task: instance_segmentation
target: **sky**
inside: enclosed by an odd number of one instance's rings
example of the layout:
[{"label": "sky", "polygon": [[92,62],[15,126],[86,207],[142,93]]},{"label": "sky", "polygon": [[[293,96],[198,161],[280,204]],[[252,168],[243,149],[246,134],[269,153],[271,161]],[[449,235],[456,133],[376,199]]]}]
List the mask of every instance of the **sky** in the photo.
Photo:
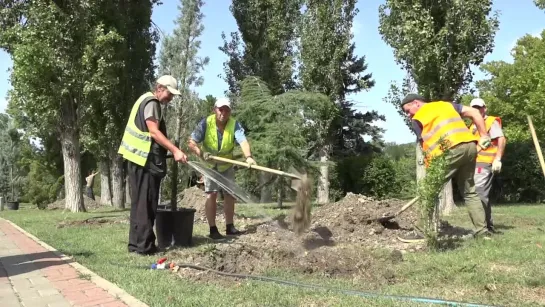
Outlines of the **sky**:
[{"label": "sky", "polygon": [[[375,124],[385,129],[384,138],[386,142],[404,143],[413,141],[414,137],[394,107],[383,100],[387,95],[391,81],[401,82],[405,74],[395,62],[391,48],[383,42],[378,30],[379,23],[378,7],[385,2],[381,0],[363,0],[357,4],[359,12],[354,21],[353,31],[357,55],[366,57],[368,69],[376,83],[374,87],[366,92],[359,93],[350,97],[358,106],[358,110],[363,112],[374,110],[386,117],[386,121]],[[204,84],[196,90],[202,98],[208,94],[218,97],[223,96],[228,85],[218,75],[223,74],[223,63],[227,58],[218,48],[223,42],[221,38],[222,31],[228,34],[237,30],[237,25],[229,9],[231,1],[227,0],[206,0],[203,7],[204,21],[204,31],[201,37],[201,48],[199,56],[208,56],[211,60],[203,72]],[[495,37],[495,47],[492,53],[488,54],[484,61],[500,60],[511,61],[510,52],[518,39],[526,34],[538,35],[545,27],[545,13],[537,8],[531,0],[495,0],[493,10],[499,11],[500,28]],[[179,14],[178,6],[180,1],[172,0],[165,0],[162,5],[155,7],[152,18],[155,24],[165,33],[172,33],[175,26],[174,22]],[[0,50],[0,112],[5,111],[7,91],[10,87],[9,80],[9,70],[12,65],[10,57],[4,52]],[[482,72],[475,70],[477,81],[486,77]]]}]

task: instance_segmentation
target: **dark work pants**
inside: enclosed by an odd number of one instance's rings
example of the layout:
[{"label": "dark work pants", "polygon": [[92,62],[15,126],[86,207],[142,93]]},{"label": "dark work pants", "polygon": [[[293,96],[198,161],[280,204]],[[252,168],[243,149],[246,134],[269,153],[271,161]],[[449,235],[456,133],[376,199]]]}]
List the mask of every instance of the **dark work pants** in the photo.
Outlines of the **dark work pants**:
[{"label": "dark work pants", "polygon": [[155,243],[156,237],[153,231],[159,196],[161,179],[151,175],[147,170],[140,166],[128,161],[128,168],[131,199],[130,225],[128,251],[146,254],[156,252],[156,247]]}]

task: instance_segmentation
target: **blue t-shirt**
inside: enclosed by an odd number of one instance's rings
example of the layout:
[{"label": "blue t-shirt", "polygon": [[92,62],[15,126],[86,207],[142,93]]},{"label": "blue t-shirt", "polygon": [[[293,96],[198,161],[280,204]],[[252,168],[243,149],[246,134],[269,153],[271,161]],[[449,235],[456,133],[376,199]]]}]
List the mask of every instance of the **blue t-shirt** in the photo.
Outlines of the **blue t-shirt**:
[{"label": "blue t-shirt", "polygon": [[[420,122],[416,120],[413,119],[412,122],[412,126],[415,133],[417,137],[417,141],[421,139],[422,130],[422,126]],[[462,109],[463,105],[455,103],[451,103],[454,108],[458,113],[458,114],[462,115]]]},{"label": "blue t-shirt", "polygon": [[[200,143],[204,141],[205,136],[207,127],[207,123],[206,118],[203,118],[198,124],[195,130],[192,132],[191,137],[195,142]],[[238,145],[246,140],[245,132],[241,124],[237,120],[235,123],[235,140]],[[220,132],[219,127],[217,129],[218,148],[221,148],[222,141],[223,137],[223,133]]]}]

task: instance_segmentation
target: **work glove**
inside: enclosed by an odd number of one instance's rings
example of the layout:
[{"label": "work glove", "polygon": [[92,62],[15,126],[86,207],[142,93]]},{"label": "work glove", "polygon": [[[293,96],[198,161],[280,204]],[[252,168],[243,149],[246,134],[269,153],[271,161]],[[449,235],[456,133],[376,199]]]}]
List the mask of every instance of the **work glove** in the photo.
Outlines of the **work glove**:
[{"label": "work glove", "polygon": [[484,136],[480,138],[478,144],[483,150],[488,148],[490,146],[491,142],[491,138],[488,136]]},{"label": "work glove", "polygon": [[246,162],[247,163],[250,165],[257,165],[256,161],[251,157],[247,157]]},{"label": "work glove", "polygon": [[495,173],[499,173],[501,170],[502,164],[500,160],[496,159],[495,159],[492,164],[492,172]]}]

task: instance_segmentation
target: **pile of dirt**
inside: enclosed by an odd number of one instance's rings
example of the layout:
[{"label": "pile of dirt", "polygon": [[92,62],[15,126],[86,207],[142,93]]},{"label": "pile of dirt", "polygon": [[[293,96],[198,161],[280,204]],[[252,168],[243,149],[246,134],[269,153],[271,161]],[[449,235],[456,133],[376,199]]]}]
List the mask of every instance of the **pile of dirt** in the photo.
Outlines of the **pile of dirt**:
[{"label": "pile of dirt", "polygon": [[[85,195],[83,195],[84,205],[86,209],[95,209],[100,207],[100,204],[94,200],[90,198]],[[47,205],[47,209],[53,210],[57,209],[61,209],[61,210],[65,209],[65,199],[62,199]]]},{"label": "pile of dirt", "polygon": [[340,242],[364,242],[375,246],[386,247],[393,245],[398,245],[397,236],[405,234],[413,229],[413,224],[418,220],[418,212],[416,204],[395,218],[387,222],[380,223],[374,219],[393,214],[406,204],[406,201],[396,199],[378,200],[362,195],[348,193],[345,198],[335,203],[330,203],[318,208],[313,212],[311,229],[325,228],[329,230],[333,239]]},{"label": "pile of dirt", "polygon": [[[400,209],[407,202],[400,200],[388,200],[378,201],[362,195],[348,194],[345,198],[338,202],[325,205],[314,210],[310,229],[301,235],[294,234],[293,227],[285,215],[273,220],[253,220],[245,235],[231,238],[229,242],[217,242],[200,249],[186,249],[171,251],[168,257],[174,261],[194,264],[229,273],[260,274],[271,269],[282,268],[297,272],[329,277],[342,276],[357,279],[360,283],[370,279],[379,280],[379,284],[397,282],[395,274],[391,269],[393,263],[402,261],[402,252],[424,249],[424,243],[414,244],[407,244],[397,240],[397,236],[412,230],[412,224],[417,218],[417,208],[411,208],[385,225],[370,220],[393,213]],[[190,269],[185,269],[178,271],[182,276],[199,280],[217,280],[219,276]]]},{"label": "pile of dirt", "polygon": [[[288,229],[282,221],[275,221],[259,225],[249,233],[238,237],[234,242],[218,243],[196,251],[192,249],[183,249],[170,252],[169,258],[177,262],[189,263],[224,272],[242,274],[262,274],[268,270],[282,268],[305,274],[315,274],[326,277],[333,277],[348,276],[360,282],[371,279],[383,284],[396,282],[396,277],[389,268],[392,263],[402,261],[401,253],[397,251],[396,257],[378,257],[363,244],[338,244],[314,231],[298,236]],[[219,276],[190,269],[183,269],[178,272],[184,277],[205,281],[217,280]]]},{"label": "pile of dirt", "polygon": [[[177,206],[180,208],[191,208],[196,210],[195,215],[195,222],[206,222],[206,210],[205,212],[206,194],[201,189],[195,186],[188,188],[184,189],[182,192],[178,194],[178,202]],[[216,212],[217,218],[223,217],[223,206],[218,202]]]}]

